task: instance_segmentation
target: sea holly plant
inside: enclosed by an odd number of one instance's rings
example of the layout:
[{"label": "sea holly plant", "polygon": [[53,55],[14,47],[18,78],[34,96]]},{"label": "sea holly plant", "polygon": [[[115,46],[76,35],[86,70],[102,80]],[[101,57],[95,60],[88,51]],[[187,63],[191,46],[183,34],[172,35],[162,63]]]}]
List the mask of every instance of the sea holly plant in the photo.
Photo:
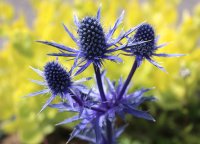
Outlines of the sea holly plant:
[{"label": "sea holly plant", "polygon": [[[101,10],[100,7],[95,17],[86,17],[79,21],[78,17],[74,15],[74,21],[77,28],[77,36],[73,35],[65,25],[63,25],[65,30],[77,45],[77,48],[73,48],[53,42],[45,41],[38,41],[38,42],[55,47],[60,51],[57,53],[53,53],[47,54],[57,58],[62,56],[70,59],[74,61],[72,68],[68,71],[60,64],[58,58],[54,61],[49,62],[45,65],[43,70],[31,68],[43,78],[43,81],[33,80],[31,81],[46,88],[40,91],[29,94],[28,96],[34,96],[47,93],[52,94],[40,111],[42,111],[48,106],[56,109],[60,112],[69,111],[75,115],[64,120],[56,125],[67,124],[76,121],[80,121],[74,128],[68,141],[69,143],[75,136],[92,144],[113,144],[117,143],[117,139],[123,132],[127,126],[126,115],[131,115],[135,117],[144,119],[155,122],[155,120],[149,113],[149,112],[141,110],[140,105],[146,102],[151,102],[156,100],[156,98],[152,96],[145,96],[146,92],[150,91],[152,88],[143,88],[134,92],[129,93],[130,82],[135,72],[142,63],[143,59],[147,59],[151,63],[163,71],[165,69],[152,59],[155,56],[169,57],[176,56],[174,57],[183,56],[180,54],[160,54],[156,53],[157,49],[162,48],[165,44],[161,45],[157,45],[158,37],[155,36],[155,32],[152,26],[147,23],[143,23],[126,31],[122,31],[115,39],[113,36],[118,26],[122,23],[124,12],[123,12],[116,21],[113,27],[106,33],[103,28],[100,19]],[[120,79],[113,81],[106,77],[106,71],[103,66],[104,61],[107,60],[118,62],[123,61],[118,57],[120,53],[136,58],[126,80]],[[75,81],[74,77],[80,74],[93,64],[96,85],[91,88],[87,87],[84,82],[92,78],[84,78]],[[116,125],[116,119],[120,119],[124,121],[125,125],[120,126]],[[61,101],[57,103],[52,102],[56,96],[60,97]]]}]

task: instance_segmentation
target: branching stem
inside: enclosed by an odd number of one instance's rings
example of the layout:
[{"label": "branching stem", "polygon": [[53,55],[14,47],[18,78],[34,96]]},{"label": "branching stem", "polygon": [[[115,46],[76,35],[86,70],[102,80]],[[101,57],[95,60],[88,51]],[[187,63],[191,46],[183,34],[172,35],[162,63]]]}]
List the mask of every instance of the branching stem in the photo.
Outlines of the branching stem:
[{"label": "branching stem", "polygon": [[118,100],[122,99],[123,96],[132,78],[137,68],[137,61],[136,58],[133,64],[130,72],[123,86],[122,90],[121,90],[119,95],[118,96]]}]

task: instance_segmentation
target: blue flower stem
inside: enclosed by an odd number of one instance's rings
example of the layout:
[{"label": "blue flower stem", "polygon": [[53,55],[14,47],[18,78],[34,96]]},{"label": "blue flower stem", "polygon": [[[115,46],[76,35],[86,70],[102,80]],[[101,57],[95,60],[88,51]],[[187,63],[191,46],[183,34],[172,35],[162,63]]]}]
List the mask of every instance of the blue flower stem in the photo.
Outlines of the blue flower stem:
[{"label": "blue flower stem", "polygon": [[[95,73],[97,83],[99,91],[102,101],[103,102],[107,103],[106,102],[107,100],[105,95],[102,82],[100,70],[98,66],[94,65],[93,65]],[[106,132],[107,136],[108,144],[112,144],[113,142],[113,138],[112,133],[113,135],[112,131],[113,131],[112,127],[112,123],[110,122],[108,118],[106,120]],[[106,103],[106,107],[109,108],[109,107]]]},{"label": "blue flower stem", "polygon": [[137,68],[137,61],[136,58],[133,64],[130,72],[125,82],[121,91],[120,92],[119,97],[118,95],[118,100],[122,99],[123,96],[132,78]]},{"label": "blue flower stem", "polygon": [[107,135],[108,144],[113,144],[113,131],[112,124],[108,118],[106,120],[106,125],[107,125],[106,129]]},{"label": "blue flower stem", "polygon": [[79,97],[75,96],[73,92],[69,92],[71,93],[71,96],[74,100],[75,101],[81,106],[86,108],[91,109],[98,112],[102,112],[100,113],[107,111],[105,110],[97,107],[91,106],[93,107],[89,107],[83,104],[83,103]]},{"label": "blue flower stem", "polygon": [[97,83],[100,95],[103,103],[106,103],[107,100],[104,92],[103,85],[102,83],[100,70],[98,66],[94,65],[93,65],[95,73]]},{"label": "blue flower stem", "polygon": [[77,104],[78,103],[79,106],[83,106],[83,104],[81,100],[81,99],[76,96],[75,96],[73,92],[70,92],[71,96],[74,100]]}]

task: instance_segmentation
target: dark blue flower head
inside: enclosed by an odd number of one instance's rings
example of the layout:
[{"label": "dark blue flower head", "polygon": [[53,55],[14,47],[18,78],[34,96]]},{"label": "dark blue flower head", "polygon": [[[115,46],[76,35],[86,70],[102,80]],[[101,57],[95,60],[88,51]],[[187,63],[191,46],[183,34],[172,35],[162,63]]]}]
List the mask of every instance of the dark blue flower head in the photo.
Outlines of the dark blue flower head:
[{"label": "dark blue flower head", "polygon": [[[149,24],[148,23],[144,23],[138,27],[134,36],[130,37],[127,44],[125,49],[122,49],[129,54],[126,55],[136,56],[137,65],[140,66],[142,62],[143,59],[146,59],[151,63],[160,69],[164,71],[166,70],[151,58],[154,56],[163,57],[176,57],[183,56],[183,54],[166,54],[162,53],[158,54],[155,52],[160,48],[161,48],[167,44],[156,45],[159,37],[158,36],[156,37],[154,28]],[[133,44],[136,43],[140,43],[136,45]]]},{"label": "dark blue flower head", "polygon": [[72,83],[71,80],[70,75],[58,62],[54,61],[50,62],[49,62],[45,65],[44,70],[44,74],[47,84],[49,88],[52,92],[52,93],[56,95],[58,94],[65,93],[69,92],[69,87],[70,87]]},{"label": "dark blue flower head", "polygon": [[96,57],[100,57],[106,53],[106,41],[104,32],[102,27],[100,23],[97,19],[98,18],[92,17],[86,17],[81,21],[78,29],[78,33],[80,42],[80,48],[82,52],[85,56],[88,59],[95,60]]},{"label": "dark blue flower head", "polygon": [[31,67],[34,71],[40,75],[43,79],[42,81],[34,80],[30,80],[33,82],[37,84],[45,87],[45,89],[26,95],[29,97],[36,96],[42,94],[51,93],[51,97],[50,97],[42,108],[40,112],[46,108],[54,99],[58,94],[64,101],[69,101],[70,105],[73,105],[74,102],[71,94],[77,91],[87,91],[87,88],[80,83],[87,81],[91,79],[90,77],[86,78],[83,78],[79,80],[73,81],[72,70],[73,72],[73,66],[72,68],[69,72],[65,70],[65,68],[57,61],[51,61],[53,62],[48,62],[44,67],[44,71]]},{"label": "dark blue flower head", "polygon": [[104,31],[100,22],[101,9],[99,7],[96,17],[86,17],[81,21],[78,20],[77,16],[74,17],[74,22],[77,27],[77,29],[78,37],[74,36],[64,24],[65,29],[72,39],[77,45],[80,49],[76,50],[67,46],[53,42],[43,41],[38,41],[38,42],[49,45],[55,47],[60,50],[60,53],[54,53],[48,54],[52,56],[56,56],[73,57],[73,59],[75,59],[76,66],[80,67],[79,68],[75,75],[76,75],[84,71],[90,64],[94,64],[95,66],[100,67],[102,66],[104,60],[108,60],[116,62],[122,62],[122,60],[117,56],[113,55],[113,53],[123,48],[125,46],[123,45],[117,46],[119,45],[121,40],[125,38],[134,31],[135,31],[137,27],[135,27],[131,29],[126,32],[121,32],[121,34],[116,38],[112,37],[117,28],[122,22],[123,17],[124,15],[124,11],[116,21],[113,27],[106,33]]},{"label": "dark blue flower head", "polygon": [[144,24],[140,26],[137,30],[132,40],[136,42],[145,41],[146,41],[146,42],[139,45],[135,46],[135,48],[131,49],[133,53],[133,54],[138,55],[136,54],[143,56],[147,55],[150,56],[152,55],[155,47],[154,48],[155,44],[155,34],[154,30],[152,26],[148,24]]}]

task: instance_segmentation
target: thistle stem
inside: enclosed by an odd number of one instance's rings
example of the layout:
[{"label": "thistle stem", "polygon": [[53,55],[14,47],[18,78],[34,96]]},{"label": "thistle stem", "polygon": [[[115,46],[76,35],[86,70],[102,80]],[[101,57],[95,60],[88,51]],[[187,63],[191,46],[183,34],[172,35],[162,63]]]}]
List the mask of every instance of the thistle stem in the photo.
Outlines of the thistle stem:
[{"label": "thistle stem", "polygon": [[75,101],[79,104],[77,105],[83,106],[83,104],[81,100],[82,99],[80,99],[72,93],[71,92],[71,96],[74,100]]},{"label": "thistle stem", "polygon": [[100,70],[98,66],[94,65],[93,65],[95,73],[96,78],[99,91],[102,101],[102,102],[106,102],[107,100],[104,92],[103,85],[102,83]]},{"label": "thistle stem", "polygon": [[84,106],[87,108],[98,112],[105,113],[106,111],[106,110],[96,107],[88,107]]},{"label": "thistle stem", "polygon": [[119,101],[123,96],[132,78],[137,68],[137,61],[136,58],[133,64],[130,72],[123,86],[122,91],[121,89],[119,96],[118,97]]},{"label": "thistle stem", "polygon": [[[101,75],[99,67],[98,67],[95,65],[93,65],[96,77],[98,87],[99,91],[102,101],[102,102],[106,102],[107,101],[104,91],[102,82]],[[110,122],[108,118],[106,120],[106,132],[107,136],[108,144],[112,144],[113,142],[113,138],[112,133],[113,135],[112,131],[113,131],[112,127],[112,123]],[[106,103],[107,108],[109,108],[109,107]]]},{"label": "thistle stem", "polygon": [[75,100],[73,101],[76,101],[79,105],[92,110],[99,112],[101,112],[101,113],[106,111],[106,110],[96,107],[93,106],[91,107],[84,105],[80,98],[76,96],[75,96],[73,92],[69,92],[71,93],[71,97]]},{"label": "thistle stem", "polygon": [[113,133],[112,124],[108,118],[106,120],[107,128],[106,126],[107,136],[108,144],[113,144]]}]

